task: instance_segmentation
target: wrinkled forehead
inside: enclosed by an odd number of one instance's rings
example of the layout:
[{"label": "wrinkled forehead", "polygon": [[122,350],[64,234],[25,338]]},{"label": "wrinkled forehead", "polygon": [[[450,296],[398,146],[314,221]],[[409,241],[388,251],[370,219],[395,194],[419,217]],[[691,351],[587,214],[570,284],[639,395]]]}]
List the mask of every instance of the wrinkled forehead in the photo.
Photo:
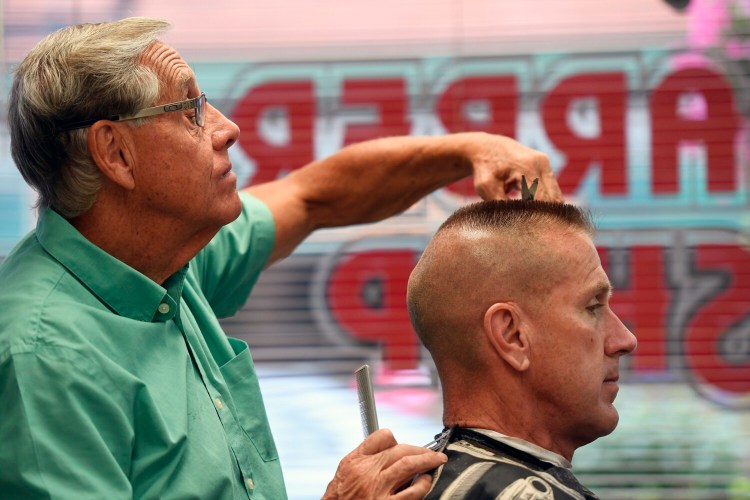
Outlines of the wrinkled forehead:
[{"label": "wrinkled forehead", "polygon": [[174,48],[162,42],[157,41],[148,48],[141,57],[141,62],[152,68],[160,81],[162,99],[171,100],[185,99],[189,94],[197,94],[197,84],[194,72],[187,63]]}]

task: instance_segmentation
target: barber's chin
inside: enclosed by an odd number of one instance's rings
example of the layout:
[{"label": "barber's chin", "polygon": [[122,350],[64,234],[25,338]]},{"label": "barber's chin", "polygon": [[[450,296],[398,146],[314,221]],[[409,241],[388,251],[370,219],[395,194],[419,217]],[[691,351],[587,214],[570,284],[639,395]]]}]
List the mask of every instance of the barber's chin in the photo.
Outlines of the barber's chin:
[{"label": "barber's chin", "polygon": [[239,217],[242,212],[242,203],[240,199],[239,194],[235,190],[233,209],[229,223],[235,220]]},{"label": "barber's chin", "polygon": [[217,185],[217,189],[221,192],[227,192],[231,191],[236,192],[237,190],[237,178],[234,172],[230,171],[227,175],[219,178]]},{"label": "barber's chin", "polygon": [[220,209],[221,213],[221,224],[222,226],[230,223],[237,219],[240,215],[242,211],[242,204],[238,194],[236,191],[231,195],[224,199]]}]

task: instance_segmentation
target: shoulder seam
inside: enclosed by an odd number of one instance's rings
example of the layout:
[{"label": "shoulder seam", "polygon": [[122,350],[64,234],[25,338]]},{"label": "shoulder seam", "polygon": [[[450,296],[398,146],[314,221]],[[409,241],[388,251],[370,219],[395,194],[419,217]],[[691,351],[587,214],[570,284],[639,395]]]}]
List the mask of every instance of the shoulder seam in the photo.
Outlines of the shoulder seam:
[{"label": "shoulder seam", "polygon": [[33,309],[27,320],[24,324],[28,325],[28,337],[24,337],[25,342],[20,343],[11,341],[6,345],[6,349],[0,353],[0,363],[4,362],[9,358],[11,354],[15,354],[23,352],[28,352],[23,349],[19,350],[20,346],[25,345],[30,347],[37,344],[39,333],[41,332],[42,316],[47,305],[50,297],[57,288],[68,272],[62,269],[57,279],[47,292],[38,302],[38,306]]}]

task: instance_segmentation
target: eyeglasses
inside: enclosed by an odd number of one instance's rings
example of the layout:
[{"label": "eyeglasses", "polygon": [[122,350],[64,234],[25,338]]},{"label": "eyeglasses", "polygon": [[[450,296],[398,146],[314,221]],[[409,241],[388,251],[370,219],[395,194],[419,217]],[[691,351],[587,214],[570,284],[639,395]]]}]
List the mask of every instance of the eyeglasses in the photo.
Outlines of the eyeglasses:
[{"label": "eyeglasses", "polygon": [[196,109],[195,120],[197,125],[203,127],[205,123],[205,105],[207,101],[205,93],[201,93],[198,97],[182,101],[151,107],[140,110],[133,114],[127,115],[112,115],[107,117],[83,120],[62,124],[57,127],[57,131],[61,132],[84,128],[86,128],[101,120],[120,121],[125,121],[154,116],[166,113]]}]

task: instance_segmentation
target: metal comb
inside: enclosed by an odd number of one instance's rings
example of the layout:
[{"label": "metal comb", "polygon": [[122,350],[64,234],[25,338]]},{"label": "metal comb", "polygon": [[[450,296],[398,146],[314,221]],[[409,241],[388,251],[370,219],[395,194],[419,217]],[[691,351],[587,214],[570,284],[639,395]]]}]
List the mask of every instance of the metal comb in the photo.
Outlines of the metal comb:
[{"label": "metal comb", "polygon": [[379,428],[371,376],[369,365],[364,365],[355,371],[355,375],[357,386],[357,391],[359,402],[360,415],[364,437],[367,437]]}]

